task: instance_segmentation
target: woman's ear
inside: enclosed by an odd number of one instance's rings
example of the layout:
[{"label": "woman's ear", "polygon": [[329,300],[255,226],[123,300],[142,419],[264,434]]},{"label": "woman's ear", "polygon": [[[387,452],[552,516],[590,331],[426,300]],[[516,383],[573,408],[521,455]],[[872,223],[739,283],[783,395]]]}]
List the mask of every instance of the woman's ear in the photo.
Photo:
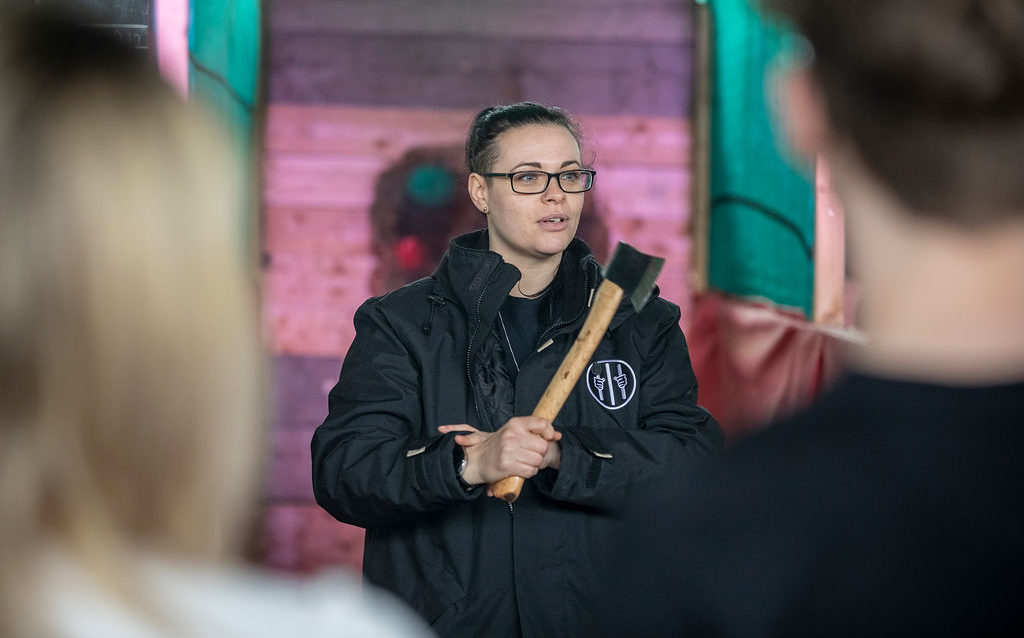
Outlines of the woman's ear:
[{"label": "woman's ear", "polygon": [[468,180],[468,192],[473,203],[482,213],[487,214],[489,210],[487,202],[487,186],[485,178],[477,173],[470,173]]},{"label": "woman's ear", "polygon": [[793,151],[803,159],[812,160],[824,151],[827,135],[827,119],[824,102],[817,82],[813,76],[810,65],[798,65],[778,71],[774,76],[772,82],[776,98],[777,116],[786,142]]}]

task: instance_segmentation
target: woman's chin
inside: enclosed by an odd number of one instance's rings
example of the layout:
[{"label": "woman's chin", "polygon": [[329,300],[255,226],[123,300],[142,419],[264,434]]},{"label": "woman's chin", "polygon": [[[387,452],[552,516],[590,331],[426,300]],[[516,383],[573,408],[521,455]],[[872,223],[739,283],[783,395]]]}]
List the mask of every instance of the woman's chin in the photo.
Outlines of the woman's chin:
[{"label": "woman's chin", "polygon": [[559,255],[567,249],[573,238],[572,234],[565,233],[563,237],[560,232],[559,236],[554,236],[545,238],[535,244],[535,249],[538,254],[550,257]]}]

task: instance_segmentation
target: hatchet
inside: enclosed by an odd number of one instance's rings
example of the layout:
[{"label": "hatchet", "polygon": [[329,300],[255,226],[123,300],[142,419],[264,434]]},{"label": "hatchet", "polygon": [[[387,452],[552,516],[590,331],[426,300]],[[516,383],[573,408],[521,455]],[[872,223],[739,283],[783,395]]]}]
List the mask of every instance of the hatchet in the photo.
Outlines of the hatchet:
[{"label": "hatchet", "polygon": [[[647,302],[653,289],[655,281],[664,263],[664,259],[647,255],[620,241],[604,271],[604,278],[594,296],[587,317],[574,342],[532,413],[533,416],[553,421],[568,397],[607,329],[624,296],[629,298],[634,308],[639,312]],[[524,482],[523,477],[511,476],[491,484],[491,491],[494,496],[511,503],[518,498]]]}]

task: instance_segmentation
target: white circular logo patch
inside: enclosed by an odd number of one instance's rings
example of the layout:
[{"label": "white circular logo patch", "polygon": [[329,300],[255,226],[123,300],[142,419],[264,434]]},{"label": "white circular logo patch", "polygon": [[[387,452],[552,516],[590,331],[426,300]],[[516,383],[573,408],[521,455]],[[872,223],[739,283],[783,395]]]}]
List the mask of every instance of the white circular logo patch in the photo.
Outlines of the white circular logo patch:
[{"label": "white circular logo patch", "polygon": [[637,384],[635,373],[629,364],[621,360],[604,360],[592,363],[588,368],[586,374],[587,387],[591,394],[600,404],[609,409],[616,410],[625,406],[632,398],[635,392]]}]

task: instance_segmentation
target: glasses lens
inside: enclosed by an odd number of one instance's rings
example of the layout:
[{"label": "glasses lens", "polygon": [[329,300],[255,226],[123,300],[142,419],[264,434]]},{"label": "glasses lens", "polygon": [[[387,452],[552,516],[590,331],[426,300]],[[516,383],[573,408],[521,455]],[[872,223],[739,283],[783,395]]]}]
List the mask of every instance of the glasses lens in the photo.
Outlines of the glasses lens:
[{"label": "glasses lens", "polygon": [[543,192],[547,186],[548,177],[546,173],[538,171],[523,171],[512,174],[512,186],[514,191],[526,194],[533,194]]},{"label": "glasses lens", "polygon": [[593,181],[593,175],[589,172],[581,170],[562,171],[559,175],[560,186],[565,192],[574,193],[586,191],[591,188]]}]

